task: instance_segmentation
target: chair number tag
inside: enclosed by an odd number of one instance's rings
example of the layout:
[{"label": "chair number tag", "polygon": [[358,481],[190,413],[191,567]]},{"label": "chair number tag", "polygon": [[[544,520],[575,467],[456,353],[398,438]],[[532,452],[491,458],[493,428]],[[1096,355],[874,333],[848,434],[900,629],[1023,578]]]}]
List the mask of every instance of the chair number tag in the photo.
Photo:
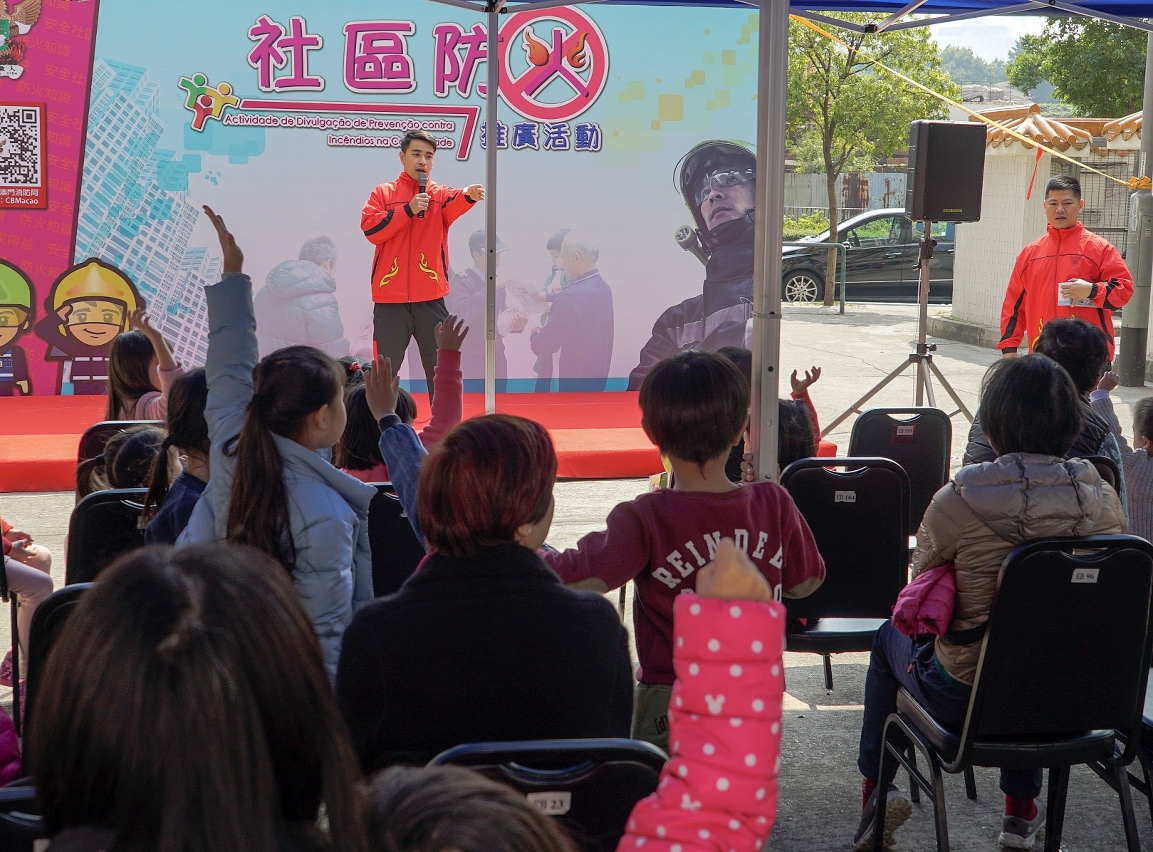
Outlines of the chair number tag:
[{"label": "chair number tag", "polygon": [[528,793],[527,798],[530,805],[543,814],[553,816],[559,816],[567,814],[571,808],[572,793],[568,791],[557,791],[554,792]]},{"label": "chair number tag", "polygon": [[896,429],[896,435],[902,437],[915,435],[915,425],[910,423],[906,423],[904,424],[897,424]]},{"label": "chair number tag", "polygon": [[1098,582],[1099,568],[1092,569],[1074,569],[1071,581],[1073,583],[1090,583],[1095,584]]},{"label": "chair number tag", "polygon": [[855,491],[835,491],[835,503],[856,503],[856,495]]}]

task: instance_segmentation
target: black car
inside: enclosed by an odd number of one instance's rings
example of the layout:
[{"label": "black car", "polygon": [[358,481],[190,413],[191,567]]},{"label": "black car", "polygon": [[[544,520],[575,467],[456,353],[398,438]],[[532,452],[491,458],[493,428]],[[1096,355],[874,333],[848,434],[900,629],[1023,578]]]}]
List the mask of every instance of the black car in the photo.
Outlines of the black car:
[{"label": "black car", "polygon": [[[901,208],[868,211],[848,218],[839,225],[839,239],[847,248],[847,277],[846,300],[861,302],[916,302],[919,276],[917,267],[919,247],[923,226],[921,222],[913,223]],[[783,279],[782,300],[788,302],[817,302],[823,300],[826,282],[833,284],[836,279],[826,274],[828,251],[819,244],[828,242],[829,231],[800,240],[813,246],[787,246],[783,248]],[[937,242],[930,268],[929,303],[952,303],[954,241],[955,224],[951,223],[932,223],[932,236]]]}]

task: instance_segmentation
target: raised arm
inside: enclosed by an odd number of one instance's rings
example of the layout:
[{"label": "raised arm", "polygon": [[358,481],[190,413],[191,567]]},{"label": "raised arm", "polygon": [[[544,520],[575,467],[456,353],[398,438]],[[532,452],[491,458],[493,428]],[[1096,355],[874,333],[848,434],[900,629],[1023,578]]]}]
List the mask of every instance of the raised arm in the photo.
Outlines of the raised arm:
[{"label": "raised arm", "polygon": [[390,480],[413,529],[422,546],[426,542],[417,517],[417,491],[420,469],[427,453],[411,426],[403,423],[395,413],[400,381],[398,376],[393,376],[390,358],[377,359],[372,370],[367,372],[365,378],[366,401],[381,430],[379,449],[388,468]]}]

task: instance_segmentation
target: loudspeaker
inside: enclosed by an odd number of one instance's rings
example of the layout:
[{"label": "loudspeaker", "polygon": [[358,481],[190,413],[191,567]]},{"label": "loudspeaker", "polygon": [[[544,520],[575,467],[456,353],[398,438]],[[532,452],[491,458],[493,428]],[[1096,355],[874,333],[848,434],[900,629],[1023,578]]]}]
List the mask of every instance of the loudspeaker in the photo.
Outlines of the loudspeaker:
[{"label": "loudspeaker", "polygon": [[912,121],[910,130],[905,211],[913,220],[939,222],[973,222],[980,220],[986,140],[986,127],[984,123],[931,121]]}]

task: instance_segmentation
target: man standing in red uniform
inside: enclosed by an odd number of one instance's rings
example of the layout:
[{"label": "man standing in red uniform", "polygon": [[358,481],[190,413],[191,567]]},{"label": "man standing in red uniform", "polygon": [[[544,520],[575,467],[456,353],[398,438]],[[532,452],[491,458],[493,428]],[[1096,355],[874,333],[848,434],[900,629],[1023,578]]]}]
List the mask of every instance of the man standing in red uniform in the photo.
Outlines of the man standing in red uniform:
[{"label": "man standing in red uniform", "polygon": [[1084,206],[1079,180],[1060,174],[1050,179],[1046,187],[1044,209],[1048,224],[1046,234],[1023,249],[1016,260],[1002,308],[1000,349],[1005,357],[1015,357],[1023,337],[1031,350],[1044,325],[1050,320],[1063,317],[1078,317],[1101,329],[1107,339],[1110,360],[1114,353],[1114,333],[1112,312],[1128,303],[1134,291],[1131,275],[1117,250],[1105,239],[1086,230],[1078,218]]},{"label": "man standing in red uniform", "polygon": [[416,337],[431,399],[433,392],[433,372],[436,361],[435,328],[448,317],[443,298],[448,294],[448,227],[486,194],[479,183],[462,190],[436,184],[429,179],[436,150],[436,140],[425,131],[410,131],[402,138],[400,156],[402,171],[396,180],[376,186],[362,210],[361,226],[366,238],[376,246],[372,269],[372,295],[374,303],[374,341],[378,356],[391,358],[394,373],[399,371],[410,339]]}]

